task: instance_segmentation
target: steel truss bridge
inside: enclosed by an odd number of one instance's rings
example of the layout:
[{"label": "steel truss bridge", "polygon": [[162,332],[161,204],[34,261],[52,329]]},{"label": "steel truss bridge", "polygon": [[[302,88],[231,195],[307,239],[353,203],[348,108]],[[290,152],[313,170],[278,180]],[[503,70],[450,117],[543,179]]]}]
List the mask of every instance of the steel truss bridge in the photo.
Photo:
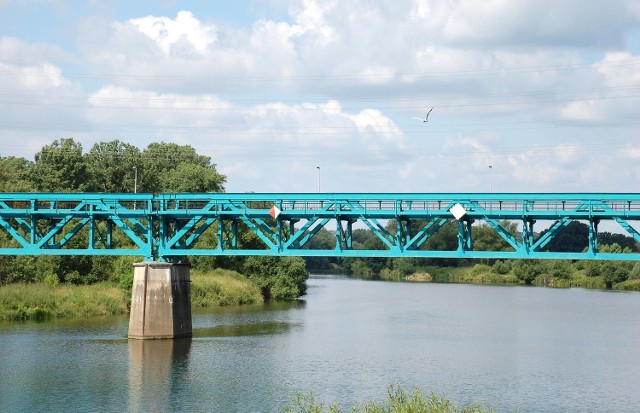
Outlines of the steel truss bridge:
[{"label": "steel truss bridge", "polygon": [[[609,222],[640,243],[640,193],[527,193],[488,193],[353,193],[297,194],[275,193],[130,194],[66,193],[1,193],[0,198],[0,255],[127,255],[144,256],[146,260],[171,261],[194,255],[262,255],[297,256],[388,257],[600,259],[625,260],[640,260],[639,253],[607,253],[598,251],[598,228],[604,222]],[[589,225],[589,247],[581,253],[548,252],[544,248],[574,220]],[[482,251],[474,249],[473,224],[486,223],[510,246],[505,251]],[[457,227],[457,249],[447,251],[428,249],[427,241],[448,223],[453,222]],[[353,242],[354,227],[370,229],[381,242],[385,249],[364,249]],[[336,238],[329,249],[311,249],[311,240],[325,227]],[[547,231],[541,237],[535,229],[535,223],[545,223]],[[518,223],[518,231],[514,234],[508,230],[508,222]],[[245,242],[246,233],[254,234],[252,242]]]}]

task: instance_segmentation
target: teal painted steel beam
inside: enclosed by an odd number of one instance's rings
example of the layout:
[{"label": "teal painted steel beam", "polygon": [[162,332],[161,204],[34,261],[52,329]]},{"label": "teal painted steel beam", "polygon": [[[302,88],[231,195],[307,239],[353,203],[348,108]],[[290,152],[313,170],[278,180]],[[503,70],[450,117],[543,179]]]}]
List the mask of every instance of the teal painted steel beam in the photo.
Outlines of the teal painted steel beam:
[{"label": "teal painted steel beam", "polygon": [[[12,241],[0,247],[0,254],[25,255],[48,254],[137,255],[158,259],[194,255],[255,255],[429,257],[611,259],[609,254],[599,254],[597,242],[598,225],[605,221],[615,222],[635,240],[640,241],[640,193],[525,194],[386,193],[304,194],[98,194],[2,193],[0,197],[0,230]],[[543,250],[573,220],[588,221],[590,229],[589,250],[572,256]],[[426,241],[454,219],[449,209],[458,203],[466,210],[458,226],[459,245],[457,251],[428,250]],[[474,251],[473,222],[488,223],[515,251]],[[384,250],[357,250],[351,244],[353,224],[368,227],[384,244]],[[332,222],[337,230],[335,248],[324,250],[309,250],[307,244],[323,228],[329,229]],[[265,244],[259,249],[247,249],[237,244],[238,226],[241,222]],[[534,240],[534,226],[537,220],[556,221],[544,236]],[[523,239],[510,234],[499,220],[521,222]],[[195,248],[205,232],[214,230],[218,245]],[[86,245],[80,248],[69,241],[81,234],[88,234]],[[123,234],[125,240],[114,245],[113,229]],[[613,254],[618,259],[638,259],[636,254]],[[281,213],[274,219],[269,213],[271,206],[277,206]],[[298,221],[307,221],[299,228],[295,227]],[[411,234],[414,223],[420,229]]]}]

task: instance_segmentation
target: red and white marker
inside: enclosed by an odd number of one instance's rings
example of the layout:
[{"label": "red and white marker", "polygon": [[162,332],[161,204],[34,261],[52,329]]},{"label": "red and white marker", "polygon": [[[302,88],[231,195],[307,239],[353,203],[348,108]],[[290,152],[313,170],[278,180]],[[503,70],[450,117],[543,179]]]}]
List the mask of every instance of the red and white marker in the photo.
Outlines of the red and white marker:
[{"label": "red and white marker", "polygon": [[280,215],[281,211],[281,210],[274,205],[269,211],[270,216],[275,219]]}]

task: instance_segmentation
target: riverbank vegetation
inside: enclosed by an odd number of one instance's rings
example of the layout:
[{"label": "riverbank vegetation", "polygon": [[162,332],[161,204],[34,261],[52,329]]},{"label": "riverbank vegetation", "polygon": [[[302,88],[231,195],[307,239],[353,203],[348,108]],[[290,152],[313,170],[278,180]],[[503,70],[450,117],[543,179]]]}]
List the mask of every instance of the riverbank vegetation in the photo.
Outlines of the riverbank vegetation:
[{"label": "riverbank vegetation", "polygon": [[[68,283],[54,285],[43,281],[30,283],[16,283],[0,287],[0,320],[44,320],[68,317],[88,317],[125,314],[129,312],[131,299],[130,284],[111,281],[107,280],[91,284],[79,285]],[[196,308],[259,303],[264,301],[259,286],[234,271],[218,269],[207,273],[193,271],[191,275],[191,290],[192,306]]]},{"label": "riverbank vegetation", "polygon": [[[78,192],[131,193],[135,191],[147,193],[180,192],[223,192],[227,177],[218,172],[210,157],[198,154],[192,146],[169,143],[152,143],[143,150],[118,140],[96,143],[85,153],[80,143],[70,138],[56,140],[36,154],[34,161],[12,157],[0,157],[0,192]],[[203,302],[194,301],[194,305],[221,305],[274,299],[281,300],[293,299],[305,294],[308,275],[303,259],[293,257],[193,257],[182,261],[192,264],[194,279],[194,296]],[[130,297],[133,275],[133,262],[141,261],[141,257],[88,256],[0,256],[0,287],[15,284],[43,284],[42,288],[62,286],[86,286],[104,283],[118,286]],[[257,235],[243,224],[239,223],[238,243],[240,248],[250,245],[255,249],[263,245]],[[89,231],[85,227],[64,245],[69,248],[88,246]],[[211,230],[201,235],[196,246],[204,248],[217,244],[215,223]],[[217,268],[243,274],[227,277],[223,283],[219,283],[220,278],[198,277],[199,273],[209,273]],[[0,247],[19,247],[10,233],[0,227]],[[113,232],[113,245],[132,246],[132,241],[121,232]],[[25,231],[17,222],[12,230],[19,233]],[[83,289],[70,289],[78,293]]]},{"label": "riverbank vegetation", "polygon": [[[428,395],[418,388],[410,392],[396,386],[391,386],[388,391],[388,399],[380,402],[375,401],[356,406],[348,411],[355,413],[468,413],[484,413],[495,412],[494,409],[477,404],[467,405],[458,405],[444,397],[432,393]],[[296,393],[292,399],[290,405],[285,407],[285,413],[340,413],[340,409],[335,403],[330,405],[316,401],[311,393],[306,394]]]},{"label": "riverbank vegetation", "polygon": [[197,271],[191,273],[191,299],[193,307],[209,307],[235,305],[260,303],[265,300],[261,293],[260,287],[254,283],[250,282],[244,277],[234,271],[217,269],[212,272],[204,273]]},{"label": "riverbank vegetation", "polygon": [[[370,279],[441,282],[548,286],[553,287],[580,287],[640,291],[640,263],[631,261],[577,260],[523,260],[414,258],[347,258],[315,257],[307,259],[307,266],[315,271],[337,271],[361,278]],[[545,251],[560,252],[580,252],[588,249],[589,237],[589,227],[584,223],[573,221],[545,247]],[[513,251],[512,247],[495,231],[486,224],[472,226],[472,234],[475,250]],[[631,237],[616,233],[602,232],[598,234],[599,252],[623,253],[640,253],[640,244]],[[431,236],[423,246],[424,249],[433,250],[456,251],[458,242],[456,225],[452,220]],[[354,249],[384,249],[382,242],[371,230],[357,228],[352,235]],[[316,249],[327,249],[335,242],[335,234],[325,230],[317,234],[309,248]],[[522,236],[515,223],[506,221],[501,223],[516,238]],[[396,222],[391,220],[385,229],[391,234],[395,234]],[[543,231],[536,235],[536,239],[544,235]],[[418,223],[413,233],[420,228]]]}]

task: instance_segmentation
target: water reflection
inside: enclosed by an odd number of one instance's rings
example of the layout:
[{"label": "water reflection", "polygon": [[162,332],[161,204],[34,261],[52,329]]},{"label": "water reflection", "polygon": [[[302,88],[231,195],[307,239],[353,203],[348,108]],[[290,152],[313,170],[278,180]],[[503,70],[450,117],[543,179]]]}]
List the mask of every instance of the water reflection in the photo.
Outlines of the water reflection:
[{"label": "water reflection", "polygon": [[128,340],[129,360],[129,411],[166,411],[171,404],[171,398],[177,380],[184,376],[188,366],[188,360],[192,342],[190,338],[163,340],[138,340],[132,339]]},{"label": "water reflection", "polygon": [[265,323],[256,323],[236,325],[221,325],[213,327],[195,329],[193,332],[193,336],[197,338],[210,337],[228,337],[251,336],[270,334],[281,334],[288,333],[294,325],[286,322],[267,322]]}]

